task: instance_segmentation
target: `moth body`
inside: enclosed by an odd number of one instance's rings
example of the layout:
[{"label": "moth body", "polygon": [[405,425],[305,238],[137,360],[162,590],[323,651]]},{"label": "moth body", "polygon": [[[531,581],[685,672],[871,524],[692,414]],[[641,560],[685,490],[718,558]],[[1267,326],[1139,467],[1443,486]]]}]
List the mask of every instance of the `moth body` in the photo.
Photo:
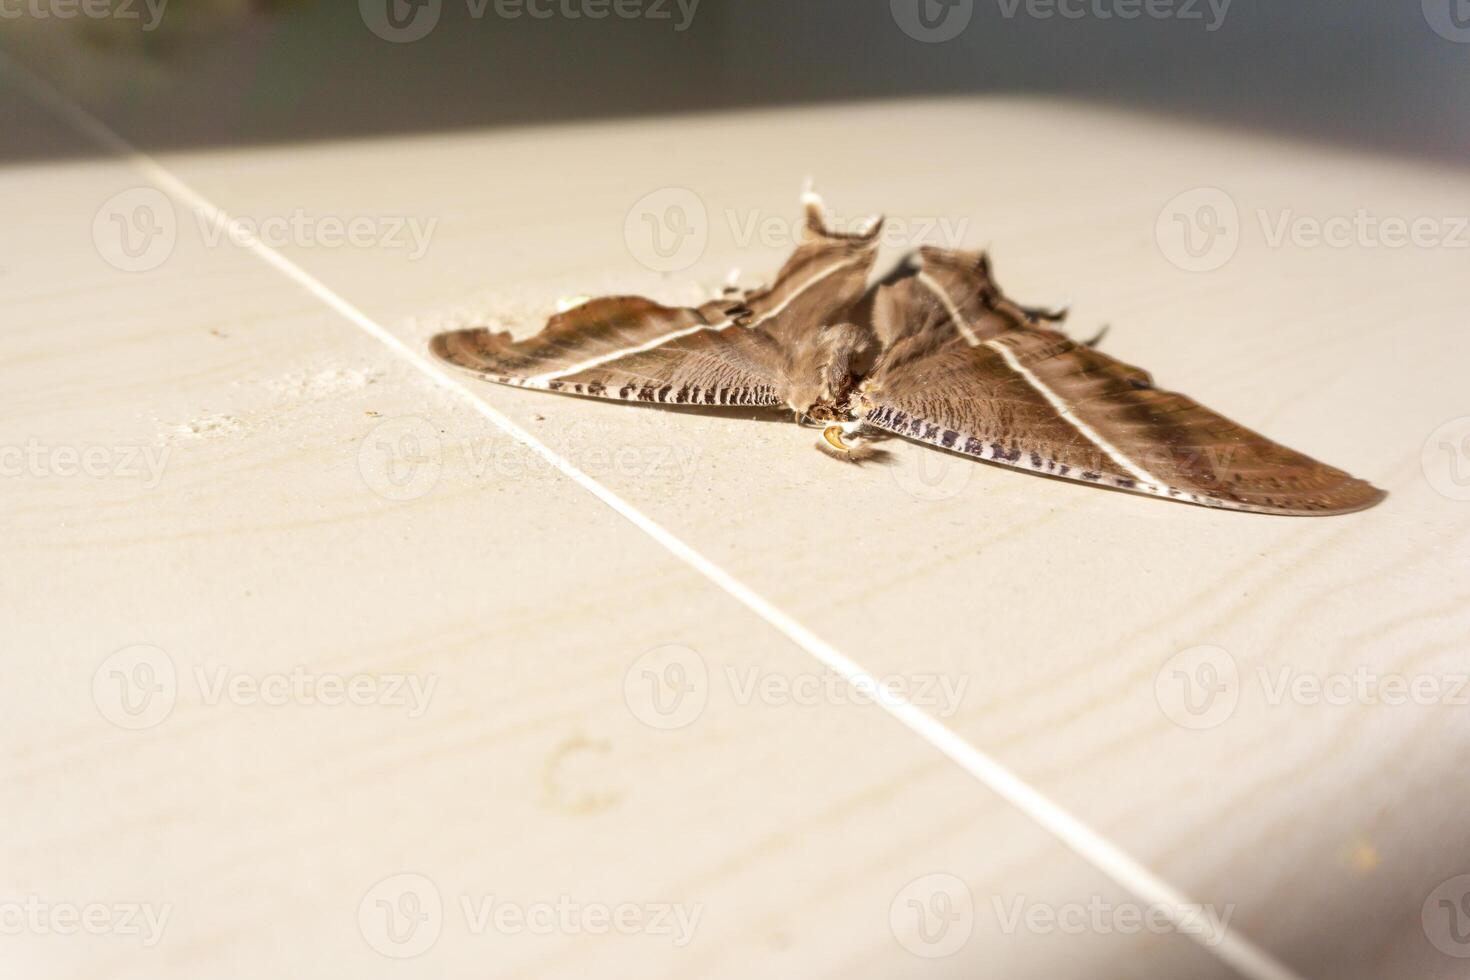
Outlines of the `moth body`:
[{"label": "moth body", "polygon": [[603,297],[558,312],[540,333],[524,340],[482,329],[441,333],[430,342],[434,354],[489,381],[567,394],[663,405],[788,408],[799,423],[821,429],[817,449],[853,463],[876,456],[870,436],[895,436],[1001,466],[1094,486],[1231,510],[1302,516],[1347,513],[1373,506],[1386,495],[1366,482],[1272,441],[1184,396],[1156,386],[1147,372],[1098,352],[1092,342],[1075,342],[1059,328],[1064,312],[1020,305],[1000,291],[985,253],[923,247],[870,286],[881,222],[875,220],[846,235],[828,228],[819,197],[807,192],[804,239],[770,285],[742,291],[732,286],[699,308],[675,308],[632,296]]}]

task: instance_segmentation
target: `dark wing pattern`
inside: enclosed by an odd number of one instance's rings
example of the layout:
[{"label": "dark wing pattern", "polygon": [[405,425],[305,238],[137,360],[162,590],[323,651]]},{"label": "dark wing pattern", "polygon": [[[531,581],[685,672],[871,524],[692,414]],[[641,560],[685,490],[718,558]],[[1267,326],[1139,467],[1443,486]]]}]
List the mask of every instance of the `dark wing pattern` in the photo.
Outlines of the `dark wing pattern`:
[{"label": "dark wing pattern", "polygon": [[934,271],[936,256],[922,255],[913,275],[883,287],[874,303],[876,330],[892,340],[859,392],[859,412],[867,423],[897,434],[971,456],[1048,475],[1222,508],[1275,514],[1322,515],[1352,512],[1378,503],[1385,493],[1360,480],[1280,445],[1213,412],[1185,396],[1155,388],[1148,374],[1039,325],[1033,313],[987,294],[995,287],[981,262],[967,280],[956,272],[974,257],[956,252]]},{"label": "dark wing pattern", "polygon": [[597,299],[552,318],[539,334],[517,343],[508,334],[479,329],[442,333],[431,340],[431,349],[437,356],[486,379],[507,384],[580,395],[671,404],[736,405],[779,405],[788,350],[826,325],[841,322],[844,312],[861,299],[877,246],[878,227],[857,235],[836,234],[825,227],[819,201],[813,196],[807,201],[807,223],[803,240],[769,287],[720,298],[697,308],[671,308],[637,296]]}]

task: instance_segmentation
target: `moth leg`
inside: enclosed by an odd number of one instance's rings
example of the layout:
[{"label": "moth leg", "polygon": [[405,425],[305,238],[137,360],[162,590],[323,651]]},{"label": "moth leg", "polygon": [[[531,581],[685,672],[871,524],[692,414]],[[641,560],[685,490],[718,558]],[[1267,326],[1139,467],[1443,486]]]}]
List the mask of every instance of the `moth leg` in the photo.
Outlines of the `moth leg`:
[{"label": "moth leg", "polygon": [[1105,325],[1090,339],[1082,342],[1085,347],[1096,349],[1109,332],[1112,327],[1109,325]]},{"label": "moth leg", "polygon": [[817,444],[817,448],[828,455],[846,462],[861,462],[873,459],[881,455],[882,451],[873,446],[872,441],[859,434],[865,423],[859,419],[845,423],[828,425],[824,428],[822,436],[823,441]]}]

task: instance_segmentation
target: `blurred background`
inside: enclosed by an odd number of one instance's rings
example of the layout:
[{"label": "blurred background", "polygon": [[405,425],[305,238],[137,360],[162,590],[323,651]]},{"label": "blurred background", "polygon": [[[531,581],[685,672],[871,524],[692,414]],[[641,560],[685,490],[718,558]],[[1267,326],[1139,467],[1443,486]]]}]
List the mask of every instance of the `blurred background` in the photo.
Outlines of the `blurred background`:
[{"label": "blurred background", "polygon": [[[55,0],[0,0],[0,41],[9,52],[149,148],[287,141],[735,107],[951,93],[1036,93],[1127,105],[1380,150],[1456,160],[1470,152],[1470,0],[683,0]],[[20,159],[76,150],[5,139],[0,154]],[[698,152],[751,153],[759,148],[705,145]]]}]

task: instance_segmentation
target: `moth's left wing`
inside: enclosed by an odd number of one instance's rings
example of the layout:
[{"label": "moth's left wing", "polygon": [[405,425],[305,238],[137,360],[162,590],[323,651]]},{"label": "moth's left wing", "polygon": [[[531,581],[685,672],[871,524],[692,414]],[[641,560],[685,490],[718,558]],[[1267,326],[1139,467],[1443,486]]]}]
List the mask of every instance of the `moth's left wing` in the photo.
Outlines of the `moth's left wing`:
[{"label": "moth's left wing", "polygon": [[988,336],[925,303],[921,284],[908,280],[886,288],[878,306],[910,323],[859,390],[859,411],[868,424],[906,437],[974,457],[1047,475],[1214,507],[1274,514],[1321,515],[1345,513],[1376,505],[1386,494],[1363,481],[1269,440],[1180,394],[1155,388],[1149,374],[1042,327],[1017,327]]},{"label": "moth's left wing", "polygon": [[488,380],[504,384],[592,397],[672,404],[744,405],[776,405],[779,354],[769,333],[730,322],[711,321],[698,310],[666,307],[641,297],[612,297],[595,300],[553,318],[545,329],[534,337],[516,343],[509,334],[479,329],[444,333],[432,338],[431,349],[438,357]]},{"label": "moth's left wing", "polygon": [[722,297],[696,308],[669,307],[641,297],[611,297],[594,300],[552,318],[541,332],[522,341],[483,329],[448,332],[432,338],[431,350],[442,359],[486,379],[505,384],[587,396],[672,404],[737,405],[778,405],[786,352],[808,335],[844,319],[843,314],[861,298],[879,240],[876,224],[859,234],[839,234],[827,228],[818,198],[807,199],[807,222],[802,241],[769,287]]}]

